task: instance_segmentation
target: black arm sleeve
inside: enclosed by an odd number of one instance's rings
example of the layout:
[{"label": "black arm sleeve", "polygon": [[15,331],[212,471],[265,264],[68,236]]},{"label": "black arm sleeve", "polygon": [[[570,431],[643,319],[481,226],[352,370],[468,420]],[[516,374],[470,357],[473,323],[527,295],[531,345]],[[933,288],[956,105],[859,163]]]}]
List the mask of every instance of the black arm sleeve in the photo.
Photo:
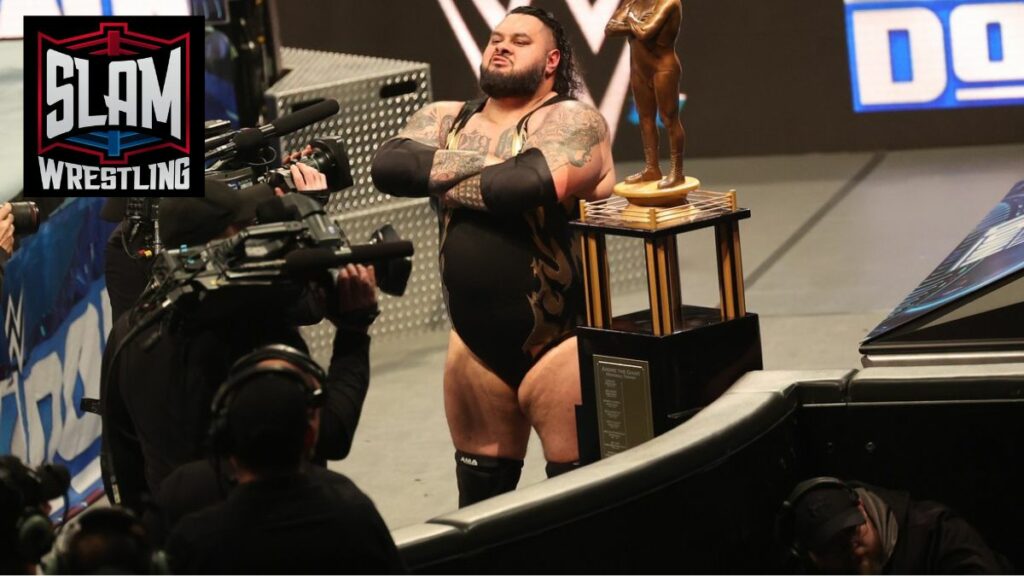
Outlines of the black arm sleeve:
[{"label": "black arm sleeve", "polygon": [[321,410],[319,438],[316,453],[317,460],[329,459],[336,460],[345,458],[350,451],[369,383],[369,349],[370,337],[364,333],[339,330],[335,334],[332,356],[325,388],[327,392],[327,403]]},{"label": "black arm sleeve", "polygon": [[128,332],[128,318],[124,315],[115,325],[109,336],[101,363],[101,378],[100,397],[102,424],[101,447],[101,473],[106,494],[111,503],[119,504],[139,513],[143,512],[143,503],[148,489],[145,474],[145,460],[128,407],[125,405],[120,385],[124,377],[127,351],[122,351],[115,366],[113,355],[120,346],[123,335]]},{"label": "black arm sleeve", "polygon": [[484,168],[481,174],[480,190],[484,203],[490,212],[502,214],[521,213],[538,207],[557,203],[557,195],[552,175],[542,151],[534,147],[502,163]]},{"label": "black arm sleeve", "polygon": [[4,250],[0,248],[0,291],[2,291],[4,274],[4,267],[11,256]]},{"label": "black arm sleeve", "polygon": [[371,168],[371,177],[374,184],[379,190],[393,196],[408,197],[425,197],[429,195],[428,185],[434,157],[437,148],[406,138],[396,138],[384,143],[375,154]]}]

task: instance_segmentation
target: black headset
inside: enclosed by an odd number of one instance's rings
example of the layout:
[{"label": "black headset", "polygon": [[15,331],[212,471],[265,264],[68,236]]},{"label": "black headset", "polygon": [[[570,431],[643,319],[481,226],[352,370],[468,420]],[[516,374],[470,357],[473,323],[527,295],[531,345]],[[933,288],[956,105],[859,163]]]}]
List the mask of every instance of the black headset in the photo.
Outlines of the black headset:
[{"label": "black headset", "polygon": [[54,531],[53,524],[40,506],[50,499],[58,497],[68,489],[68,479],[66,469],[63,475],[57,473],[55,466],[48,464],[41,466],[35,470],[28,467],[12,456],[4,456],[0,464],[0,486],[10,496],[4,496],[0,501],[5,503],[2,508],[4,523],[13,520],[19,556],[26,562],[35,563],[52,548],[54,540]]},{"label": "black headset", "polygon": [[[79,572],[83,567],[75,566],[72,556],[76,542],[80,537],[104,534],[123,536],[133,541],[136,549],[143,553],[152,549],[142,566],[134,567],[148,574],[171,574],[166,556],[163,551],[155,550],[148,539],[144,526],[132,512],[119,506],[104,506],[94,505],[74,518],[63,530],[54,547],[53,554],[43,559],[41,570],[43,574],[70,574]],[[97,566],[94,573],[115,573],[125,568],[118,566]]]},{"label": "black headset", "polygon": [[[312,408],[321,408],[326,401],[326,391],[323,387],[327,377],[323,369],[307,354],[295,348],[281,344],[274,344],[261,347],[239,359],[232,367],[226,380],[217,391],[211,405],[211,422],[209,432],[209,438],[213,454],[225,455],[232,449],[230,435],[228,431],[228,418],[231,404],[241,388],[259,376],[272,374],[281,376],[300,385],[305,393],[307,407]],[[259,366],[264,360],[282,360],[289,364],[273,366]],[[315,380],[319,386],[311,386],[308,380],[309,376]]]},{"label": "black headset", "polygon": [[26,562],[35,563],[51,548],[54,539],[53,526],[49,518],[37,507],[29,504],[19,488],[16,481],[6,469],[0,466],[0,483],[9,494],[10,510],[14,512],[13,516],[19,556]]},{"label": "black headset", "polygon": [[805,562],[810,561],[807,552],[797,540],[795,533],[795,524],[794,511],[800,500],[809,493],[815,490],[826,487],[839,488],[845,491],[852,503],[860,502],[860,497],[852,487],[838,478],[826,476],[821,476],[805,480],[797,484],[783,503],[776,518],[775,530],[777,542],[786,547],[786,552],[790,559]]}]

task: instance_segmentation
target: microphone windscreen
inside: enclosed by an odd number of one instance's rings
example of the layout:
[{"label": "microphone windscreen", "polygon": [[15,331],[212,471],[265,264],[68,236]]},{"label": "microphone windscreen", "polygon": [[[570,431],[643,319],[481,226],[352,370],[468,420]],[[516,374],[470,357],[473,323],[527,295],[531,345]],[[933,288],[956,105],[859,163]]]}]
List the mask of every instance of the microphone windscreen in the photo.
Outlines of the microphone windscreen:
[{"label": "microphone windscreen", "polygon": [[260,130],[252,128],[247,128],[240,131],[232,140],[237,148],[241,150],[248,150],[262,146],[265,143],[266,137]]},{"label": "microphone windscreen", "polygon": [[313,271],[327,268],[344,266],[350,263],[357,263],[368,264],[377,261],[413,256],[414,248],[411,241],[403,240],[381,244],[374,244],[352,245],[345,252],[337,253],[327,248],[312,248],[295,250],[285,256],[282,270],[286,273],[293,274]]},{"label": "microphone windscreen", "polygon": [[413,242],[406,240],[400,240],[398,241],[374,244],[370,244],[354,245],[350,246],[351,253],[348,262],[367,263],[395,258],[399,258],[412,256],[414,252]]},{"label": "microphone windscreen", "polygon": [[286,255],[282,269],[285,273],[292,274],[326,269],[336,265],[338,257],[332,250],[324,248],[309,248],[303,249],[295,250]]},{"label": "microphone windscreen", "polygon": [[334,115],[339,111],[340,107],[338,102],[332,99],[328,99],[277,119],[271,122],[274,135],[281,135],[290,133],[309,125]]}]

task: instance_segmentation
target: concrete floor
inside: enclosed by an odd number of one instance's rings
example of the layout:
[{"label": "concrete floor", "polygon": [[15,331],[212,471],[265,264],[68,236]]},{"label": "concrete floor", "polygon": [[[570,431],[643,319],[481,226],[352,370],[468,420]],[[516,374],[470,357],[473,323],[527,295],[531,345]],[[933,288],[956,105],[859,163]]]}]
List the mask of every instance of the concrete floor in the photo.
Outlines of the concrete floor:
[{"label": "concrete floor", "polygon": [[[760,315],[765,369],[860,368],[859,341],[937,265],[1024,174],[1024,145],[889,152],[688,160],[687,172],[701,179],[707,190],[737,189],[740,206],[751,209],[752,218],[741,222],[748,309]],[[391,529],[423,521],[457,508],[453,453],[443,412],[442,376],[447,334],[380,340],[372,345],[372,381],[351,455],[330,467],[349,476],[373,499]],[[718,294],[712,231],[690,232],[680,244],[684,302],[714,306]],[[544,480],[544,462],[537,437],[532,439],[520,486]],[[620,295],[613,303],[616,313],[647,307],[645,292]],[[636,165],[621,164],[617,171],[620,178],[636,169]]]}]

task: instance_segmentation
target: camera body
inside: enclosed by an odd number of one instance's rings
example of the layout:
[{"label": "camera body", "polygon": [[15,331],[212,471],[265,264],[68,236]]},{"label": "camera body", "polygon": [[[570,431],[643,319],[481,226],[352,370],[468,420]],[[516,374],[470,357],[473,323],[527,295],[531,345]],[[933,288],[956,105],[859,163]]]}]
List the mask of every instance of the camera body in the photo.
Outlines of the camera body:
[{"label": "camera body", "polygon": [[[314,139],[309,145],[313,149],[309,155],[277,166],[279,158],[277,150],[265,141],[258,129],[237,133],[229,132],[227,122],[220,120],[206,121],[206,147],[215,161],[207,166],[205,177],[221,180],[232,188],[239,189],[265,183],[273,187],[278,187],[287,192],[297,192],[290,170],[291,164],[300,163],[316,169],[326,176],[328,189],[319,194],[313,193],[322,203],[326,203],[330,193],[345,189],[353,185],[349,160],[344,141],[338,135]],[[219,154],[219,150],[231,148],[229,142],[241,142],[229,153]]]},{"label": "camera body", "polygon": [[162,251],[154,264],[150,284],[141,299],[141,308],[155,311],[164,310],[178,303],[209,301],[215,294],[224,293],[223,306],[207,306],[203,308],[217,314],[240,302],[239,294],[270,296],[266,301],[284,302],[289,300],[272,295],[295,295],[311,280],[326,280],[327,270],[351,263],[371,264],[376,267],[379,288],[398,297],[403,294],[411,271],[412,242],[402,240],[389,224],[375,232],[367,244],[352,244],[338,224],[325,214],[321,204],[309,196],[291,193],[264,202],[258,210],[261,223],[252,225],[227,238],[211,241],[206,244]]}]

